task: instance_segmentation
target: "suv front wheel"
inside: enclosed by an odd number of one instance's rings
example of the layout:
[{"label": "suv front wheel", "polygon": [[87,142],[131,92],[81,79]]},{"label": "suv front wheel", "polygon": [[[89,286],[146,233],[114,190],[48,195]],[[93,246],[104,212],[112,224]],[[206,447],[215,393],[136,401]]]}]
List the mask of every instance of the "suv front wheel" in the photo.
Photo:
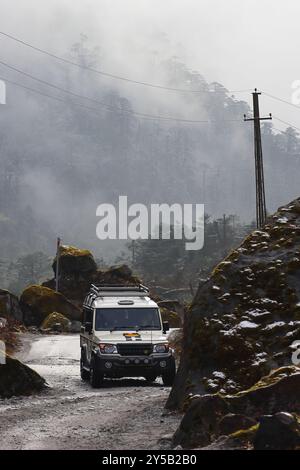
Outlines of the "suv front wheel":
[{"label": "suv front wheel", "polygon": [[94,357],[91,361],[90,372],[90,383],[93,388],[99,388],[102,386],[104,379],[104,375],[98,371],[97,370],[95,366],[95,360]]},{"label": "suv front wheel", "polygon": [[90,376],[89,371],[84,368],[85,360],[85,354],[84,349],[81,349],[80,367],[80,375],[82,380],[85,381],[89,380]]},{"label": "suv front wheel", "polygon": [[83,361],[81,358],[80,365],[80,375],[82,380],[84,381],[88,381],[90,377],[90,373],[83,367]]},{"label": "suv front wheel", "polygon": [[162,373],[162,380],[164,385],[169,387],[173,385],[175,379],[176,373],[176,367],[174,358],[172,358],[170,366],[166,371]]}]

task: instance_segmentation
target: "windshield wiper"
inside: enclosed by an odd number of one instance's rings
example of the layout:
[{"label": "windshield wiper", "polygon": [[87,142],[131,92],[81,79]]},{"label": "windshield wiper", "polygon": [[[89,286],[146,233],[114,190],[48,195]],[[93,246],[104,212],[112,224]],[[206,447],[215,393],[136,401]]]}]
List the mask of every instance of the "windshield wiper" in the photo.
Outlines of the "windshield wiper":
[{"label": "windshield wiper", "polygon": [[148,329],[149,328],[154,329],[158,329],[158,326],[150,325],[144,325],[137,327],[137,331],[142,330]]},{"label": "windshield wiper", "polygon": [[112,332],[115,331],[119,329],[140,331],[141,330],[150,329],[148,328],[155,329],[159,329],[159,327],[158,326],[150,325],[144,325],[140,326],[115,326],[109,330]]},{"label": "windshield wiper", "polygon": [[136,330],[137,328],[138,327],[128,326],[115,326],[109,330],[112,332],[115,331],[119,329],[130,330]]}]

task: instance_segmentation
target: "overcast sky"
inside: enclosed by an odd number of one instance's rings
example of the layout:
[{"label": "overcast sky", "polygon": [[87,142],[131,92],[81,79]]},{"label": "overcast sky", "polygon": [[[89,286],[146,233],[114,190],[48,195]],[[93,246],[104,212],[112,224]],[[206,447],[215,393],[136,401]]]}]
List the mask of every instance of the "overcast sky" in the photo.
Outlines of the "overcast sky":
[{"label": "overcast sky", "polygon": [[[80,33],[86,33],[93,44],[98,45],[110,55],[109,72],[129,75],[133,79],[155,80],[155,71],[153,67],[153,77],[149,76],[149,69],[145,68],[145,60],[155,66],[154,56],[177,56],[184,60],[191,69],[199,71],[209,81],[219,81],[232,90],[257,87],[290,101],[292,81],[300,79],[299,60],[299,36],[300,4],[294,0],[106,0],[16,0],[0,0],[0,29],[4,31],[59,54],[64,54],[70,45],[78,40]],[[299,127],[300,111],[263,96],[261,102],[262,112],[271,112]],[[26,63],[26,56],[33,53],[29,50],[15,45],[0,36],[1,57],[17,61],[21,53]],[[133,85],[128,85],[130,98],[138,89]],[[249,93],[238,97],[248,99]],[[274,122],[277,128],[283,125]]]}]

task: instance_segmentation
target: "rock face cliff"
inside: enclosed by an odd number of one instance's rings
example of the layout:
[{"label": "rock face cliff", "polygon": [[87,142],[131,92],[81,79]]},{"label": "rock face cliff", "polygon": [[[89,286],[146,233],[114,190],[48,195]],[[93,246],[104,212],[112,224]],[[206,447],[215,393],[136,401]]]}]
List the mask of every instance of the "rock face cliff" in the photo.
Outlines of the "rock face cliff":
[{"label": "rock face cliff", "polygon": [[187,316],[184,329],[183,353],[178,374],[167,404],[170,409],[183,408],[189,396],[220,393],[225,395],[239,392],[252,386],[262,377],[269,374],[274,369],[291,365],[296,340],[300,340],[300,198],[280,209],[269,220],[263,230],[255,231],[215,269],[208,281],[199,288]]}]

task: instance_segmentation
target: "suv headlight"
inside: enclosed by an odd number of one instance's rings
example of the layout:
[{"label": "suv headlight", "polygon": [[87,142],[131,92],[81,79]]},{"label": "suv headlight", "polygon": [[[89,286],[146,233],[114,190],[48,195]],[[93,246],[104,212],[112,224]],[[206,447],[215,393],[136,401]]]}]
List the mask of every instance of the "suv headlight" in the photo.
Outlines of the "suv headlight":
[{"label": "suv headlight", "polygon": [[162,344],[155,344],[153,348],[153,352],[156,353],[167,353],[169,350],[169,344],[165,343],[160,343]]},{"label": "suv headlight", "polygon": [[109,344],[101,343],[99,344],[100,352],[103,354],[114,354],[118,353],[117,346],[113,344]]}]

